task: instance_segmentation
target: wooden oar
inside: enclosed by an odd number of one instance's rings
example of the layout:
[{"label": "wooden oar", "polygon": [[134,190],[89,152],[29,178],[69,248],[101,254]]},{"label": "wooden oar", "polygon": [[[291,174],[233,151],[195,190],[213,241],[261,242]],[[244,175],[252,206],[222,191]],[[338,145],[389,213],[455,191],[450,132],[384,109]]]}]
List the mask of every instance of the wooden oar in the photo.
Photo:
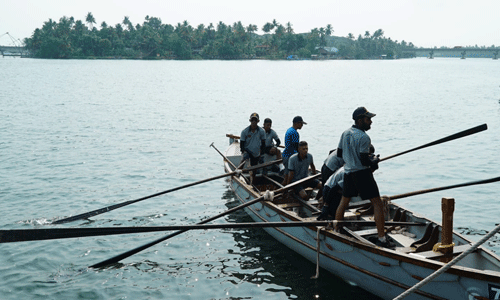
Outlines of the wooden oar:
[{"label": "wooden oar", "polygon": [[[303,222],[297,221],[293,222],[274,222],[252,223],[214,224],[181,225],[165,226],[141,227],[112,227],[90,228],[62,228],[40,229],[26,229],[0,230],[0,243],[20,242],[31,241],[87,237],[126,234],[140,233],[164,231],[183,230],[231,229],[240,228],[258,228],[281,227],[296,227],[319,226],[326,226],[333,221],[307,221]],[[361,226],[376,226],[374,221],[351,220],[337,221],[343,224],[355,224]],[[385,225],[396,226],[423,226],[427,223],[413,222],[393,222],[387,221]]]},{"label": "wooden oar", "polygon": [[430,143],[425,144],[421,146],[410,149],[402,152],[385,157],[379,160],[382,161],[402,155],[407,153],[428,147],[440,144],[446,142],[450,141],[470,135],[483,131],[487,129],[487,124],[483,124],[460,132],[432,142]]},{"label": "wooden oar", "polygon": [[500,177],[496,177],[494,178],[469,182],[458,184],[440,187],[421,190],[393,196],[385,196],[383,197],[389,200],[394,200],[412,196],[417,195],[434,192],[450,189],[468,186],[484,184],[496,182],[500,181]]},{"label": "wooden oar", "polygon": [[[152,246],[171,238],[188,231],[189,230],[181,230],[146,244],[121,254],[114,257],[90,266],[92,268],[98,268],[102,267],[119,262],[120,261]],[[197,223],[198,225],[207,223],[248,206],[264,200],[264,195],[255,199],[228,210],[215,216],[209,218]],[[322,174],[316,174],[295,182],[284,187],[273,191],[276,198],[277,194],[289,189],[295,186],[316,178]]]},{"label": "wooden oar", "polygon": [[[238,174],[241,170],[237,170],[232,172],[227,173],[188,184],[174,188],[151,195],[140,198],[139,199],[131,200],[116,204],[106,207],[77,215],[52,222],[51,224],[61,224],[70,222],[82,219],[85,219],[117,209],[134,203],[158,196],[182,189],[193,186],[225,177],[232,176]],[[279,163],[283,160],[276,160],[242,170],[243,172],[250,171],[266,167],[275,164]]]}]

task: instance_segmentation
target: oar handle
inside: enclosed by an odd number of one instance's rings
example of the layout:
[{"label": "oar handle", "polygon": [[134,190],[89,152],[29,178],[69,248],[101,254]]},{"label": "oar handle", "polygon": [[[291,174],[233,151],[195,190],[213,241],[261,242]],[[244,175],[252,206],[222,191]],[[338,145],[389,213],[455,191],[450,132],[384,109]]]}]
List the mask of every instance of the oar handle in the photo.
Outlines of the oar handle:
[{"label": "oar handle", "polygon": [[477,126],[443,138],[437,140],[423,145],[418,147],[413,148],[405,151],[388,156],[381,159],[380,158],[380,162],[392,158],[411,152],[428,147],[436,145],[456,139],[460,138],[477,133],[483,131],[487,129],[487,124],[484,124]]},{"label": "oar handle", "polygon": [[[320,226],[326,226],[332,223],[332,221],[295,221],[291,222],[273,222],[251,223],[210,224],[178,225],[169,226],[127,227],[111,227],[89,228],[62,228],[40,229],[22,229],[0,230],[0,243],[5,243],[31,241],[86,237],[140,233],[179,230],[196,230],[219,229],[256,228],[283,227],[297,227]],[[375,226],[375,221],[349,220],[336,221],[343,224],[355,224],[363,226]],[[388,226],[423,226],[427,224],[416,222],[394,222],[388,221],[384,224]]]}]

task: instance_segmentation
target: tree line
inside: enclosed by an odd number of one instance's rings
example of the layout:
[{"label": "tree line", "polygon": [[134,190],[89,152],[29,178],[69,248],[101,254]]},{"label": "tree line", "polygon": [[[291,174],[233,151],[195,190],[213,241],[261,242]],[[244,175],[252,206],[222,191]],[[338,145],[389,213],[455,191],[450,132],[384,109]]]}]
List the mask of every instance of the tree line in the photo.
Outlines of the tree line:
[{"label": "tree line", "polygon": [[24,39],[25,46],[35,58],[87,58],[91,57],[130,58],[221,59],[249,59],[256,58],[283,59],[289,57],[309,58],[313,55],[320,55],[333,47],[337,48],[336,57],[360,59],[386,57],[405,57],[405,51],[415,47],[412,43],[394,41],[385,37],[382,29],[377,30],[372,34],[368,31],[356,38],[351,33],[346,37],[332,37],[334,30],[330,24],[320,28],[315,28],[307,33],[295,33],[291,23],[281,24],[275,20],[265,23],[262,28],[263,35],[256,34],[258,27],[252,24],[245,26],[240,22],[226,24],[221,21],[215,25],[211,23],[207,26],[203,24],[193,27],[186,21],[175,25],[163,24],[160,18],[147,16],[142,24],[133,24],[126,15],[121,23],[110,27],[106,22],[102,22],[99,30],[96,26],[96,20],[90,11],[84,21],[64,16],[57,22],[50,19],[40,28],[35,29],[31,37]]}]

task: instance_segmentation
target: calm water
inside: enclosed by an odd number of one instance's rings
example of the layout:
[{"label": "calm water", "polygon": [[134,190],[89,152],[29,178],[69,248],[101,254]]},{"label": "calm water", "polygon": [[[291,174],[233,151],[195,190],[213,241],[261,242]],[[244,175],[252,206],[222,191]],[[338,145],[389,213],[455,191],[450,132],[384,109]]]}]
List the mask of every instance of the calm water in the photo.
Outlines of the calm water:
[{"label": "calm water", "polygon": [[[212,142],[222,151],[228,144],[225,133],[239,134],[253,111],[273,119],[273,126],[282,139],[294,116],[301,115],[308,124],[300,131],[301,139],[308,141],[318,169],[330,149],[336,148],[341,132],[352,124],[350,115],[361,104],[377,115],[369,133],[380,157],[400,152],[484,123],[488,124],[488,131],[448,143],[413,152],[381,163],[376,178],[382,194],[390,195],[500,176],[498,157],[500,126],[500,62],[487,59],[421,59],[390,61],[199,61],[40,60],[0,58],[0,209],[2,216],[0,229],[51,228],[50,221],[152,194],[178,186],[221,174],[223,170],[221,157],[209,146]],[[4,244],[0,246],[0,299],[345,299],[374,299],[373,295],[342,281],[323,270],[319,280],[311,280],[315,266],[281,245],[259,229],[191,231],[161,243],[108,268],[95,270],[88,266],[159,238],[165,234],[158,233]],[[237,204],[224,178],[131,205],[87,220],[58,226],[65,227],[151,226],[196,223]],[[500,182],[405,198],[397,201],[404,206],[439,221],[441,217],[440,199],[447,196],[456,198],[454,227],[476,241],[498,223]],[[250,218],[242,212],[230,215],[216,222],[248,222]],[[500,240],[498,236],[485,246],[500,253]]]}]

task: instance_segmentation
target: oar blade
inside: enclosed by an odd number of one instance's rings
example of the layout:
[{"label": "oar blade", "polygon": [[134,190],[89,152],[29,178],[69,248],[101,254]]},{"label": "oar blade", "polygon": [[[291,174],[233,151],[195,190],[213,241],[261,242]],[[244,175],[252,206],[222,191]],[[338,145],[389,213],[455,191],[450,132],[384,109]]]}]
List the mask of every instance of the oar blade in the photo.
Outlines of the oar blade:
[{"label": "oar blade", "polygon": [[483,124],[460,132],[459,132],[443,138],[437,140],[411,149],[398,153],[380,159],[380,162],[395,157],[411,152],[425,148],[436,145],[446,142],[471,135],[482,131],[487,130],[487,124]]}]

